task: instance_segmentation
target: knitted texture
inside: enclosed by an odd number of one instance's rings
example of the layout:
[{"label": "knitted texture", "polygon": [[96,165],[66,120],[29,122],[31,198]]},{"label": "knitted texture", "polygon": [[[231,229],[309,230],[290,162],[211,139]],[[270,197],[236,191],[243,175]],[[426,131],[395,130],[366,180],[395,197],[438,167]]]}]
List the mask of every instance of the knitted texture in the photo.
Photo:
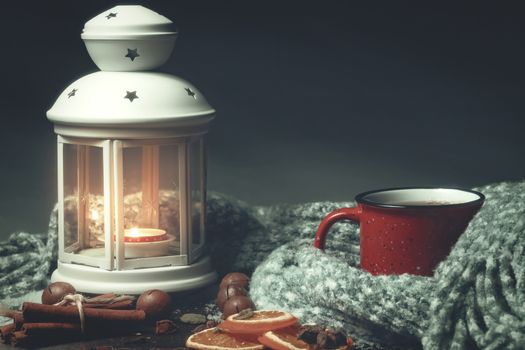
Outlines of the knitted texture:
[{"label": "knitted texture", "polygon": [[9,305],[17,304],[20,302],[17,297],[45,287],[48,283],[51,268],[56,265],[58,240],[57,239],[57,206],[52,210],[47,234],[32,234],[24,232],[18,232],[11,234],[9,238],[5,241],[0,243],[0,302]]},{"label": "knitted texture", "polygon": [[[209,193],[207,205],[207,219],[208,247],[216,268],[221,275],[233,270],[253,273],[250,293],[259,308],[278,308],[288,310],[300,317],[303,322],[314,322],[334,327],[342,327],[358,340],[357,348],[386,346],[392,347],[436,349],[489,348],[522,349],[525,342],[525,215],[525,182],[490,185],[479,189],[487,198],[485,204],[456,244],[448,258],[440,264],[433,278],[407,275],[374,277],[358,268],[359,254],[358,225],[345,222],[332,226],[326,253],[312,247],[314,234],[321,219],[332,210],[354,204],[326,202],[266,207],[250,207],[239,201],[220,194]],[[0,243],[0,301],[15,306],[15,298],[40,289],[48,283],[49,275],[56,262],[57,228],[56,209],[52,213],[47,235],[39,234],[15,233],[6,242]]]},{"label": "knitted texture", "polygon": [[[314,322],[335,327],[342,327],[359,340],[360,345],[381,344],[390,346],[419,347],[419,339],[424,349],[460,349],[471,348],[494,349],[523,349],[525,342],[525,182],[491,185],[478,189],[486,195],[486,202],[454,247],[448,258],[438,266],[433,277],[421,277],[408,275],[394,276],[373,276],[358,268],[358,243],[357,224],[341,224],[333,227],[326,254],[312,247],[312,239],[296,239],[275,250],[254,272],[250,290],[252,298],[259,307],[284,309],[297,315],[305,322]],[[314,228],[323,215],[319,215],[311,224]],[[306,214],[300,222],[313,219],[310,214]]]}]

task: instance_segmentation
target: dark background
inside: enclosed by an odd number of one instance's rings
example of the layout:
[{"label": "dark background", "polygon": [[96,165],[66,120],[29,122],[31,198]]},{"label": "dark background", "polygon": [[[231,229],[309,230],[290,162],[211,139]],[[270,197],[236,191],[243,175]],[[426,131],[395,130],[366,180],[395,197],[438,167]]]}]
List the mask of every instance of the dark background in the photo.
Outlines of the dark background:
[{"label": "dark background", "polygon": [[[230,194],[253,204],[326,200],[349,200],[358,192],[380,187],[417,185],[461,186],[470,187],[496,181],[522,179],[525,171],[524,153],[525,29],[524,13],[517,2],[481,2],[363,1],[184,1],[137,1],[175,21],[180,32],[173,57],[164,70],[190,80],[203,92],[219,113],[209,136],[209,189]],[[45,231],[49,213],[56,199],[56,174],[55,135],[44,115],[60,92],[72,81],[97,69],[90,59],[80,38],[84,22],[120,2],[102,1],[13,1],[3,4],[0,14],[2,39],[0,48],[1,85],[0,164],[0,239],[15,230]]]}]

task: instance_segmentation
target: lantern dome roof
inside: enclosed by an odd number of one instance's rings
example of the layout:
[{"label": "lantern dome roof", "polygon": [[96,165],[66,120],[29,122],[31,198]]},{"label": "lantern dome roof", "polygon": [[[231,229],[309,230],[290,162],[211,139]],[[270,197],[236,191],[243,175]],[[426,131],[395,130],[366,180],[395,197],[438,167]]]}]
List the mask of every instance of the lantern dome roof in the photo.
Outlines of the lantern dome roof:
[{"label": "lantern dome roof", "polygon": [[184,79],[169,74],[156,72],[114,72],[100,71],[85,76],[70,84],[60,95],[47,114],[48,119],[54,123],[81,126],[117,126],[121,125],[132,126],[178,126],[198,124],[211,120],[215,111],[196,87]]},{"label": "lantern dome roof", "polygon": [[97,39],[101,40],[108,39],[129,39],[140,38],[146,36],[155,36],[174,35],[177,31],[173,22],[168,18],[140,5],[118,5],[98,15],[86,22],[81,36],[83,40],[90,39]]},{"label": "lantern dome roof", "polygon": [[86,75],[69,85],[60,95],[47,114],[48,119],[55,124],[55,131],[59,134],[73,136],[100,137],[141,137],[167,135],[166,127],[171,128],[170,135],[186,135],[205,130],[208,123],[213,118],[215,111],[196,87],[184,79],[169,74],[150,71],[163,65],[171,55],[177,34],[173,21],[140,5],[121,5],[103,12],[87,22],[81,35],[90,56],[101,71]]}]

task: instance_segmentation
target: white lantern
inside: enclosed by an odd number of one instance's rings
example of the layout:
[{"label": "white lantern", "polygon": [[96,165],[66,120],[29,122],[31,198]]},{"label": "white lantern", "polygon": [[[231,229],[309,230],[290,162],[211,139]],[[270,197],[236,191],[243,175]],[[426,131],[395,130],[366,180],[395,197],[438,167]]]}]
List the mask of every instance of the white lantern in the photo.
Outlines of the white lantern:
[{"label": "white lantern", "polygon": [[177,34],[175,27],[169,19],[141,6],[115,6],[86,23],[82,36],[91,57],[101,70],[78,79],[64,90],[47,114],[48,119],[53,122],[58,142],[59,259],[57,269],[52,276],[52,280],[70,282],[79,291],[91,293],[139,293],[155,287],[169,292],[188,290],[204,286],[215,281],[216,277],[206,253],[205,217],[206,171],[204,136],[215,112],[195,86],[176,76],[147,70],[158,68],[170,57]]}]

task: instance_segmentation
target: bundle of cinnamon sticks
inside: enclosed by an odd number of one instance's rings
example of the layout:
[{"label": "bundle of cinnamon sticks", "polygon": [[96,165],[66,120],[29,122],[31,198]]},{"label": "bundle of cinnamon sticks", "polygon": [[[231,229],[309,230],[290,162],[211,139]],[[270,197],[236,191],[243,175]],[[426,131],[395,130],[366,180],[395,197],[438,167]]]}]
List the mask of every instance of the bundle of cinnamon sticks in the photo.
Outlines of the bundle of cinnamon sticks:
[{"label": "bundle of cinnamon sticks", "polygon": [[[7,325],[0,328],[0,334],[4,343],[15,346],[32,347],[48,345],[64,342],[107,336],[122,335],[132,333],[143,328],[145,320],[145,313],[141,310],[130,309],[132,305],[132,300],[125,300],[112,303],[87,303],[83,305],[84,323],[84,332],[82,332],[80,315],[77,306],[65,306],[49,305],[27,302],[23,304],[22,311],[13,311],[5,315],[13,319],[13,323]],[[107,298],[113,296],[108,294],[99,297]]]}]

